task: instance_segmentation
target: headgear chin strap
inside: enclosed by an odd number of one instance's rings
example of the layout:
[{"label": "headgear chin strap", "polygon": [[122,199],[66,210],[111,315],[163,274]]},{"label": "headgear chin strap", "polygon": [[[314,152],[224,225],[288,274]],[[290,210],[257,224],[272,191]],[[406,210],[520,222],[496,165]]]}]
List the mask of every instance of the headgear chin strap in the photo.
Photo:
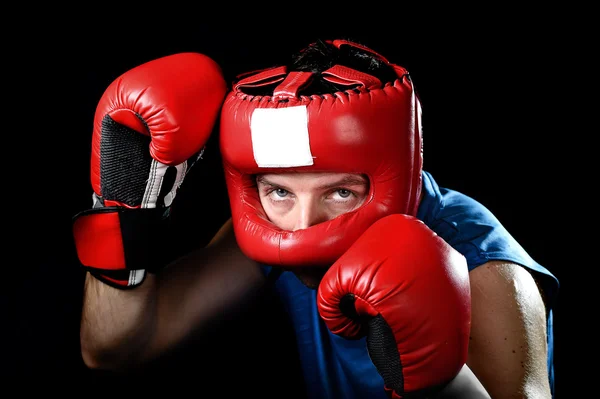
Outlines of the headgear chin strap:
[{"label": "headgear chin strap", "polygon": [[[368,51],[394,68],[398,77],[393,83],[383,84],[373,76],[338,64],[321,73],[324,80],[347,86],[347,90],[330,94],[306,96],[297,93],[313,76],[312,72],[288,72],[285,67],[272,68],[247,75],[236,83],[224,102],[221,117],[220,145],[223,158],[235,234],[241,250],[251,259],[268,265],[289,267],[300,266],[328,266],[335,262],[372,223],[385,216],[397,213],[416,215],[421,191],[422,151],[421,115],[420,104],[407,71],[364,47],[348,41],[331,41],[336,46],[349,45]],[[353,211],[302,230],[284,231],[269,222],[260,202],[255,180],[256,174],[291,172],[340,172],[366,174],[370,182],[370,194],[361,207]],[[244,93],[244,89],[274,85],[273,95],[255,96]]]}]

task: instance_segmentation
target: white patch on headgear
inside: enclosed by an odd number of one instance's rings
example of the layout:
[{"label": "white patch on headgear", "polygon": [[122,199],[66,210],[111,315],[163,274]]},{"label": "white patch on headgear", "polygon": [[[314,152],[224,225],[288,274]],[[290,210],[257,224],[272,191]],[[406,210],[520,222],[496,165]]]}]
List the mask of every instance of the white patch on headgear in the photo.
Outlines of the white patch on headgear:
[{"label": "white patch on headgear", "polygon": [[297,106],[282,108],[258,108],[253,111],[250,124],[254,158],[259,167],[292,167],[312,165],[314,161],[310,148],[308,128],[307,106]]}]

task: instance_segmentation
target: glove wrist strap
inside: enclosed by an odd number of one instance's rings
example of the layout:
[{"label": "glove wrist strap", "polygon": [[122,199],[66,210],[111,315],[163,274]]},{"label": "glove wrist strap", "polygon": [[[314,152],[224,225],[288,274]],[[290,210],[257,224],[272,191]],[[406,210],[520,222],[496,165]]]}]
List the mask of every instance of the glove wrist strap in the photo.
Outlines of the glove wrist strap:
[{"label": "glove wrist strap", "polygon": [[161,241],[168,236],[167,231],[169,227],[169,208],[149,208],[133,209],[115,206],[95,208],[83,211],[74,216],[73,231],[78,258],[83,266],[94,269],[99,269],[109,274],[113,271],[144,270],[155,272],[161,269],[168,262],[168,256],[163,249],[169,245],[161,245]]}]

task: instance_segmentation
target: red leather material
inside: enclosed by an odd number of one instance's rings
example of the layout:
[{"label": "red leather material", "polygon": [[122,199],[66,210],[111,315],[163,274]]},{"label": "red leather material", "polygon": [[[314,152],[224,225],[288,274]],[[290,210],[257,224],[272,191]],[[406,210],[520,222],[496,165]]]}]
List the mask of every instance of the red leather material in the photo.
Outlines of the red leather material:
[{"label": "red leather material", "polygon": [[[343,67],[334,67],[322,74],[330,79],[363,85],[357,89],[320,96],[289,96],[290,91],[286,91],[284,96],[253,96],[242,93],[241,89],[280,81],[284,71],[281,67],[259,72],[259,76],[248,76],[236,84],[225,100],[221,115],[221,148],[231,205],[233,225],[238,243],[245,254],[256,261],[271,265],[294,266],[329,266],[375,221],[387,215],[397,213],[415,215],[418,207],[421,189],[422,147],[420,104],[411,82],[403,68],[395,65],[399,76],[395,82],[382,87],[374,77]],[[279,171],[326,172],[345,172],[366,174],[370,181],[370,195],[361,208],[332,220],[293,232],[280,230],[268,221],[262,208],[254,182],[254,175]],[[251,127],[251,121],[254,110],[268,108],[287,108],[305,105],[307,114],[310,148],[314,161],[313,165],[282,169],[259,167],[254,157]]]},{"label": "red leather material", "polygon": [[[93,124],[91,166],[90,175],[92,187],[101,206],[76,215],[73,225],[75,244],[80,262],[85,266],[101,270],[120,270],[129,269],[141,271],[154,266],[153,259],[162,260],[157,249],[163,231],[160,227],[163,202],[127,203],[120,197],[103,198],[102,190],[103,180],[113,179],[113,175],[102,176],[101,144],[106,146],[103,150],[116,158],[130,156],[121,148],[118,140],[103,144],[103,121],[107,115],[115,122],[150,138],[149,145],[150,157],[166,166],[178,166],[202,150],[215,126],[227,88],[220,66],[208,56],[197,53],[178,53],[153,60],[129,70],[117,78],[107,87],[97,106]],[[130,181],[119,176],[121,180],[109,181],[113,184],[128,185]],[[126,286],[128,281],[120,281],[105,276],[107,280]],[[136,212],[136,216],[122,211],[125,209]],[[156,214],[144,210],[158,208]],[[128,169],[122,168],[118,172],[128,173]],[[147,170],[150,183],[151,170]],[[155,173],[152,177],[163,178]]]},{"label": "red leather material", "polygon": [[367,89],[376,89],[382,86],[381,81],[375,77],[370,75],[344,66],[336,65],[324,72],[323,71],[324,79],[338,84],[350,86],[356,84],[362,84]]},{"label": "red leather material", "polygon": [[105,212],[103,213],[94,213],[80,216],[73,222],[73,232],[76,245],[77,254],[80,261],[84,266],[107,270],[117,270],[126,268],[125,257],[119,215],[117,212]]},{"label": "red leather material", "polygon": [[95,275],[111,284],[113,286],[115,286],[124,289],[128,287],[129,287],[130,280],[121,280],[109,277],[105,275],[101,275],[95,274]]},{"label": "red leather material", "polygon": [[[141,133],[152,136],[150,151],[153,158],[167,165],[176,165],[182,163],[202,147],[208,139],[218,115],[227,87],[219,65],[213,60],[205,55],[197,53],[178,53],[147,62],[128,71],[113,81],[105,91],[97,107],[94,120],[94,131],[92,144],[91,175],[92,185],[96,193],[100,193],[100,148],[102,120],[108,114],[115,120]],[[143,124],[136,115],[141,117]]]},{"label": "red leather material", "polygon": [[375,222],[336,263],[327,271],[318,288],[317,303],[321,317],[332,332],[348,338],[363,337],[367,324],[344,315],[340,309],[340,300],[350,294],[355,296],[355,306],[358,316],[373,317],[380,314],[391,328],[396,341],[401,361],[404,380],[404,393],[411,392],[445,383],[455,377],[466,362],[469,341],[471,309],[468,270],[465,258],[419,220],[407,215],[392,215]]},{"label": "red leather material", "polygon": [[310,72],[291,72],[281,85],[277,86],[274,90],[274,96],[281,98],[293,98],[297,96],[299,91],[303,86],[309,82],[313,74]]}]

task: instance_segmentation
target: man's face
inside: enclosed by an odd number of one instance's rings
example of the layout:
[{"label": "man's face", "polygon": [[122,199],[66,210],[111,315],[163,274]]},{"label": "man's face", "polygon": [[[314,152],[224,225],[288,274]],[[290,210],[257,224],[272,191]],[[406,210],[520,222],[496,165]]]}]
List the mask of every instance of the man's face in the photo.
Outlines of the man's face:
[{"label": "man's face", "polygon": [[257,184],[261,203],[269,220],[278,227],[284,230],[293,231],[307,228],[313,225],[330,220],[338,216],[356,209],[363,204],[369,192],[369,186],[368,179],[360,174],[338,173],[284,173],[280,174],[263,174],[257,176]]},{"label": "man's face", "polygon": [[[359,174],[339,173],[284,173],[280,174],[266,174],[258,175],[256,179],[261,203],[269,220],[278,227],[284,230],[293,231],[307,228],[313,225],[330,220],[345,213],[355,210],[363,204],[369,193],[369,183],[367,178]],[[307,267],[303,268],[297,267],[291,269],[302,282],[310,288],[316,289],[327,268]]]}]

